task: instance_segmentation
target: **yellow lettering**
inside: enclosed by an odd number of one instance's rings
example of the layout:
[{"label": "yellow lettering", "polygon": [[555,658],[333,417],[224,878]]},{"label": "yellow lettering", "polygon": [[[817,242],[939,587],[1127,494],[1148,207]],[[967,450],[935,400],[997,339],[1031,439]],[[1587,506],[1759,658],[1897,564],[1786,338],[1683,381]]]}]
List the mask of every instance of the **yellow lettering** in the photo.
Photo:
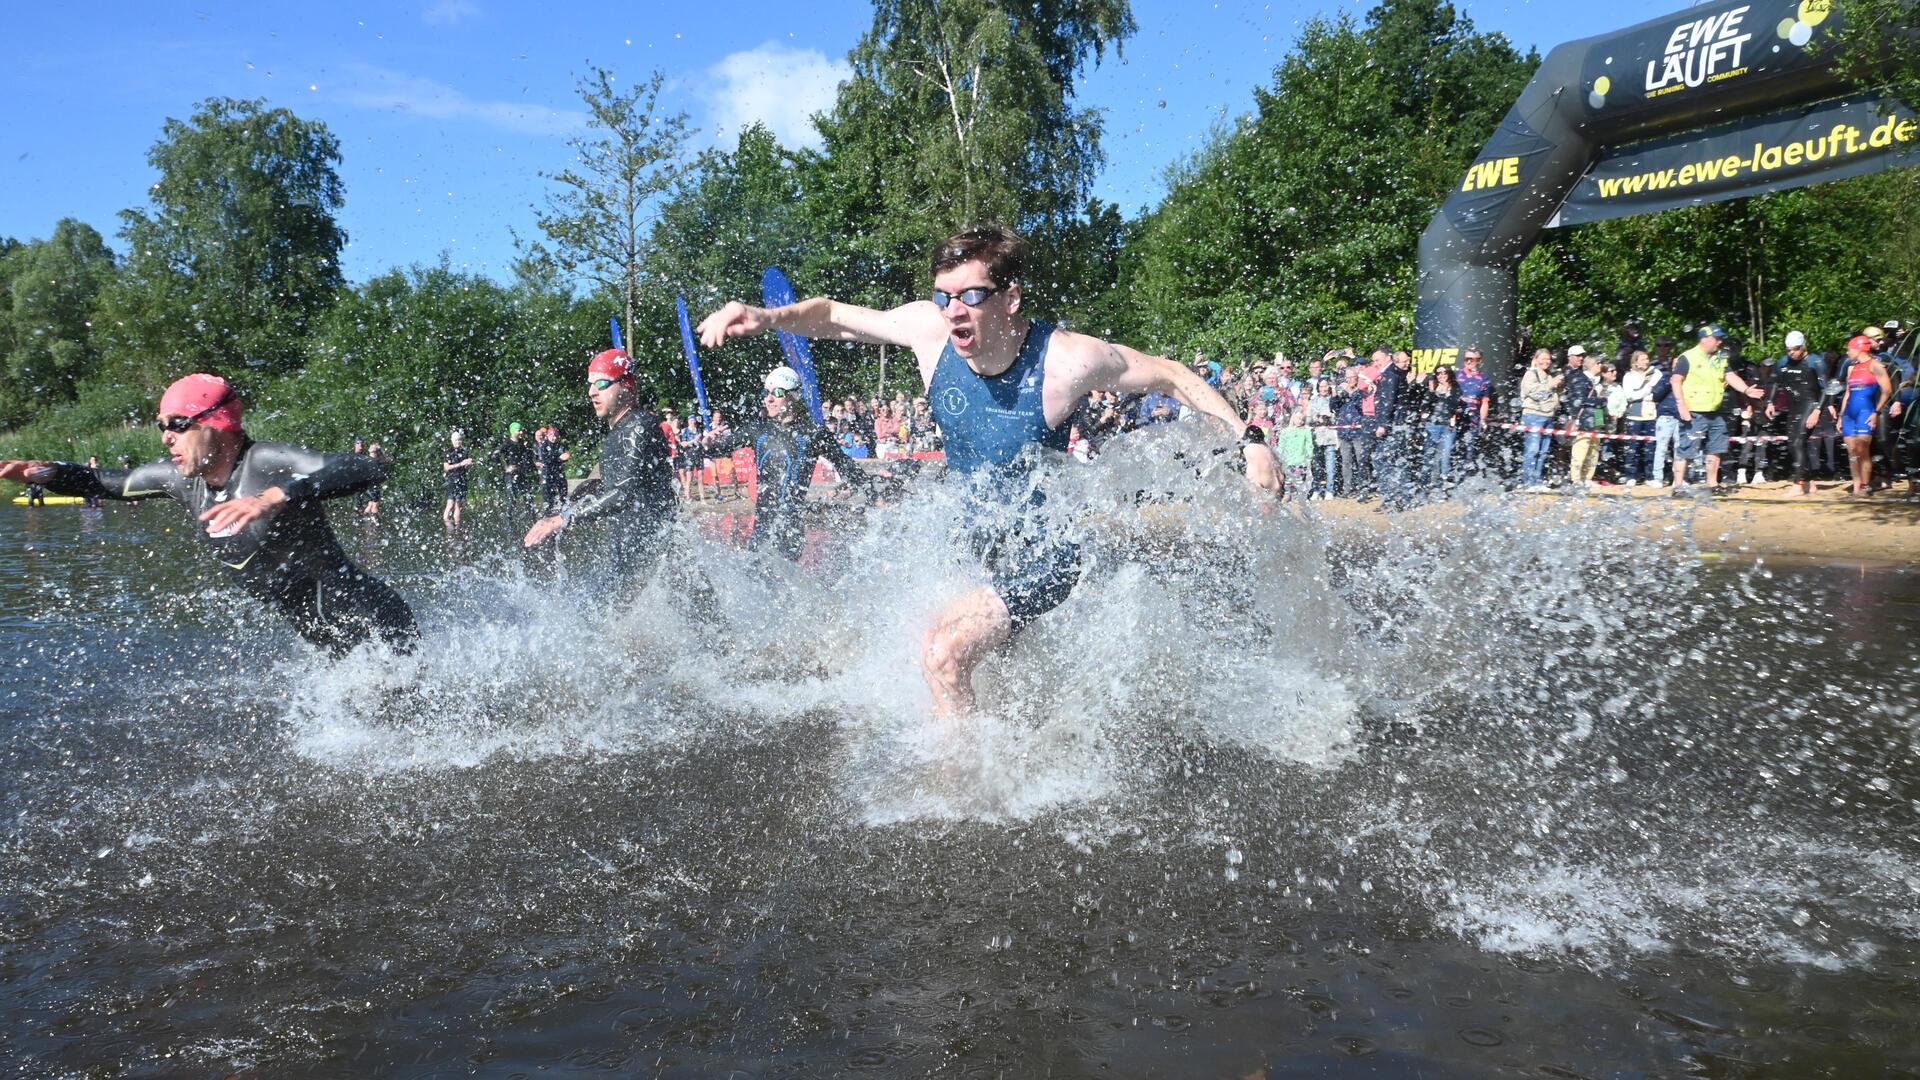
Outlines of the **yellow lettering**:
[{"label": "yellow lettering", "polygon": [[1721,159],[1722,174],[1727,178],[1732,178],[1738,175],[1744,163],[1744,159],[1736,155],[1728,155]]},{"label": "yellow lettering", "polygon": [[1689,163],[1681,168],[1679,176],[1679,183],[1683,186],[1693,183],[1696,170],[1696,165]]},{"label": "yellow lettering", "polygon": [[1519,158],[1515,156],[1502,159],[1500,163],[1501,167],[1501,176],[1500,183],[1504,186],[1514,185],[1519,182],[1518,168]]},{"label": "yellow lettering", "polygon": [[1796,141],[1787,145],[1784,152],[1784,162],[1786,166],[1791,167],[1796,166],[1801,163],[1804,151],[1802,143]]},{"label": "yellow lettering", "polygon": [[1868,143],[1871,148],[1883,148],[1891,145],[1894,139],[1894,133],[1898,120],[1894,117],[1889,117],[1874,129],[1869,136]]},{"label": "yellow lettering", "polygon": [[1899,126],[1893,129],[1893,137],[1903,142],[1912,142],[1916,128],[1920,128],[1920,124],[1916,124],[1911,120],[1901,120]]}]

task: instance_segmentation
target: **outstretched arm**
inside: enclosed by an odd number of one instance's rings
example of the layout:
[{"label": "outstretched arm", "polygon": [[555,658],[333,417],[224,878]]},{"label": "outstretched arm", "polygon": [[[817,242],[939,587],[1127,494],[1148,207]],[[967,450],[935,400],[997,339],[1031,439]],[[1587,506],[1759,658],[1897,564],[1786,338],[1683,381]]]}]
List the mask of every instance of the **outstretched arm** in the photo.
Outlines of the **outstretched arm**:
[{"label": "outstretched arm", "polygon": [[1246,422],[1226,399],[1186,366],[1165,358],[1150,356],[1132,348],[1081,335],[1074,335],[1066,359],[1075,366],[1075,398],[1093,390],[1108,390],[1123,393],[1144,393],[1159,392],[1171,395],[1187,407],[1214,417],[1236,438],[1245,432]]},{"label": "outstretched arm", "polygon": [[153,462],[129,470],[96,468],[68,462],[30,461],[0,461],[0,480],[42,484],[55,494],[132,501],[172,493],[172,485],[178,476],[177,470],[167,461]]},{"label": "outstretched arm", "polygon": [[812,339],[826,339],[912,348],[947,333],[938,309],[929,301],[917,301],[885,311],[835,301],[825,297],[815,297],[778,308],[753,307],[734,300],[701,320],[698,331],[702,344],[709,348],[721,346],[728,338],[743,337],[776,330]]}]

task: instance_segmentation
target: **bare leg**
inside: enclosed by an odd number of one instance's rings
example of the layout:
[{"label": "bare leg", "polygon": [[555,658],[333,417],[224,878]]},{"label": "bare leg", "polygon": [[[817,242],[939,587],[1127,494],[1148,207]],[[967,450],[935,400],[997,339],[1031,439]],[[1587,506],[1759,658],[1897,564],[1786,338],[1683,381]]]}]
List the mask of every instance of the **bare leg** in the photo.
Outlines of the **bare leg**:
[{"label": "bare leg", "polygon": [[1721,456],[1713,454],[1706,454],[1705,459],[1706,463],[1705,468],[1706,472],[1705,483],[1706,487],[1710,489],[1718,486]]},{"label": "bare leg", "polygon": [[993,590],[983,587],[967,594],[941,611],[921,641],[921,657],[924,676],[931,691],[936,719],[948,722],[965,719],[975,703],[971,675],[987,654],[1010,639],[1012,629],[1011,617],[1004,602]]}]

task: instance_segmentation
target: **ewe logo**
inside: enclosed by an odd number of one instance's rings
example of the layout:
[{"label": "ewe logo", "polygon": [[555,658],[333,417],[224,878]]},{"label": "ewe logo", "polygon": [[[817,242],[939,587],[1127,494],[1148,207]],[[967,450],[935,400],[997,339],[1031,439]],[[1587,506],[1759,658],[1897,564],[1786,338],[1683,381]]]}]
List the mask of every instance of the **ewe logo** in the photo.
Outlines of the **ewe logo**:
[{"label": "ewe logo", "polygon": [[958,387],[948,386],[942,393],[940,397],[941,412],[949,416],[960,416],[967,411],[968,403],[964,394]]},{"label": "ewe logo", "polygon": [[[1742,26],[1751,5],[1744,5],[1730,10],[1677,25],[1669,35],[1662,58],[1648,61],[1645,88],[1648,97],[1654,97],[1734,77],[1745,72],[1746,48],[1754,36]],[[1802,4],[1803,9],[1814,5]]]}]

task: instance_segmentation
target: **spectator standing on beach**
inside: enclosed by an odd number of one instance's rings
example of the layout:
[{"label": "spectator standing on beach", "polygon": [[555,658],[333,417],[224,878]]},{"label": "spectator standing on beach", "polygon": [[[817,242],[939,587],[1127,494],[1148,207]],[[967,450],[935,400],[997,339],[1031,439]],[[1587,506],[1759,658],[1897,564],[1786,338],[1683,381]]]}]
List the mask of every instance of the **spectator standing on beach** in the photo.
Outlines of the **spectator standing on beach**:
[{"label": "spectator standing on beach", "polygon": [[1443,497],[1452,479],[1452,456],[1463,413],[1462,396],[1451,367],[1440,366],[1424,380],[1426,393],[1422,407],[1422,418],[1425,422],[1424,481],[1427,492]]},{"label": "spectator standing on beach", "polygon": [[1535,350],[1529,367],[1522,377],[1520,387],[1521,426],[1525,429],[1520,485],[1528,491],[1545,492],[1545,467],[1553,429],[1561,404],[1561,388],[1567,377],[1550,371],[1553,358],[1551,350],[1541,347]]},{"label": "spectator standing on beach", "polygon": [[1375,467],[1381,493],[1381,510],[1402,510],[1411,504],[1412,428],[1417,416],[1416,386],[1409,377],[1411,356],[1402,351],[1392,355],[1388,366],[1382,371],[1375,399],[1374,433],[1376,438]]},{"label": "spectator standing on beach", "polygon": [[1276,453],[1284,474],[1283,499],[1305,501],[1313,491],[1312,471],[1311,467],[1314,449],[1313,436],[1307,425],[1307,415],[1305,409],[1295,409],[1286,415],[1286,426],[1278,432]]},{"label": "spectator standing on beach", "polygon": [[1371,430],[1368,425],[1369,417],[1363,412],[1366,393],[1363,377],[1355,367],[1349,366],[1344,373],[1343,379],[1331,402],[1335,414],[1338,431],[1341,486],[1336,493],[1352,498],[1360,498],[1366,493],[1371,473]]},{"label": "spectator standing on beach", "polygon": [[1312,385],[1307,403],[1307,422],[1312,432],[1316,451],[1320,457],[1317,481],[1317,493],[1322,500],[1330,498],[1336,493],[1340,435],[1333,403],[1333,385],[1331,380],[1323,378]]},{"label": "spectator standing on beach", "polygon": [[1578,355],[1582,363],[1577,367],[1570,365],[1564,386],[1563,405],[1567,415],[1567,432],[1572,441],[1570,458],[1569,481],[1576,490],[1584,490],[1591,484],[1598,462],[1599,440],[1597,436],[1604,423],[1605,408],[1600,381],[1601,364],[1598,358],[1587,356],[1583,347],[1576,345],[1569,349],[1570,355]]},{"label": "spectator standing on beach", "polygon": [[1628,370],[1620,382],[1625,434],[1628,438],[1624,444],[1625,463],[1623,481],[1627,486],[1653,483],[1655,474],[1652,468],[1657,409],[1653,394],[1662,376],[1652,367],[1650,355],[1643,349],[1637,349],[1630,357]]},{"label": "spectator standing on beach", "polygon": [[1477,457],[1490,414],[1491,400],[1491,379],[1482,371],[1483,357],[1479,348],[1469,347],[1463,351],[1462,368],[1456,379],[1460,391],[1461,417],[1454,453],[1454,479],[1463,479],[1477,472]]}]

